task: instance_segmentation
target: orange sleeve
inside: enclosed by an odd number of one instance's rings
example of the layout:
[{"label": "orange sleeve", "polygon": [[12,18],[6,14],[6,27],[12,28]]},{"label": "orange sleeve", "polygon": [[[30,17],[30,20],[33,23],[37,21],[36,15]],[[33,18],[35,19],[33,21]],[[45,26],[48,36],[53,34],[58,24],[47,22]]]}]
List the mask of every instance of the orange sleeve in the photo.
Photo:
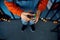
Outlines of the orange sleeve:
[{"label": "orange sleeve", "polygon": [[16,15],[21,16],[21,13],[24,11],[19,8],[21,7],[18,7],[15,3],[11,2],[4,1],[4,3],[10,12],[11,12]]},{"label": "orange sleeve", "polygon": [[48,1],[49,0],[41,0],[39,4],[37,9],[41,11],[41,12],[46,9],[46,8]]}]

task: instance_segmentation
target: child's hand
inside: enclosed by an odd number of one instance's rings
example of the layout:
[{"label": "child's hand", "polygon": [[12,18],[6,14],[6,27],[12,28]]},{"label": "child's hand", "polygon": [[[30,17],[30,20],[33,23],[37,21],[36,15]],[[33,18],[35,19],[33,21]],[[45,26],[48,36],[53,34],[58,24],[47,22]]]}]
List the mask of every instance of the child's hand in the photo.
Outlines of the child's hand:
[{"label": "child's hand", "polygon": [[35,24],[39,21],[39,19],[41,11],[39,10],[37,10],[36,13]]},{"label": "child's hand", "polygon": [[31,20],[31,19],[27,17],[27,15],[32,16],[34,15],[28,12],[22,12],[21,17],[23,20],[27,21],[27,22]]}]

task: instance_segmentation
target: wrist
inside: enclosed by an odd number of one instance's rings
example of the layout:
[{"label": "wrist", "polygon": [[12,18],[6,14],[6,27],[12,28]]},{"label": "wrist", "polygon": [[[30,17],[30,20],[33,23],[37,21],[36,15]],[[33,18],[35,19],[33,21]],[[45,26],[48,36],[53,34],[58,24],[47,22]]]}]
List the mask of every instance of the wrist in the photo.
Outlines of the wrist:
[{"label": "wrist", "polygon": [[24,12],[23,10],[20,14],[20,17]]}]

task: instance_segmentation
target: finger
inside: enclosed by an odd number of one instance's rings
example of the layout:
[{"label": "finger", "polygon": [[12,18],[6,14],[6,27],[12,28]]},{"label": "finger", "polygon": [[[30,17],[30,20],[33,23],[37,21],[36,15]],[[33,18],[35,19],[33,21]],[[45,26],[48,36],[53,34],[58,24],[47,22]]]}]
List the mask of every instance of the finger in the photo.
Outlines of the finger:
[{"label": "finger", "polygon": [[39,20],[35,20],[35,25],[38,21]]},{"label": "finger", "polygon": [[25,21],[29,21],[32,20],[25,16],[21,18],[24,19]]},{"label": "finger", "polygon": [[28,13],[30,14],[27,15],[34,16],[35,14]]},{"label": "finger", "polygon": [[27,15],[34,16],[34,14],[28,13],[24,14]]},{"label": "finger", "polygon": [[26,21],[30,21],[31,19],[27,17],[26,16]]}]

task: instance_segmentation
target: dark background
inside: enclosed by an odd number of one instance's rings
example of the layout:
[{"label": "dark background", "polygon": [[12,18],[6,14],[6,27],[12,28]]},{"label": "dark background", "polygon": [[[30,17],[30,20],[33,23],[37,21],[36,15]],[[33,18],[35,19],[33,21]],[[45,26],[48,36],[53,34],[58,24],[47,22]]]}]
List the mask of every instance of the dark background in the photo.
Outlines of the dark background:
[{"label": "dark background", "polygon": [[9,22],[11,23],[5,22],[0,22],[0,37],[1,39],[12,40],[57,40],[57,33],[53,32],[51,32],[51,29],[55,28],[57,26],[51,22],[43,23],[45,22],[40,21],[36,24],[35,29],[36,27],[36,31],[35,32],[31,32],[30,29],[29,25],[28,28],[25,30],[27,31],[21,32],[22,23],[21,25],[20,20],[15,20],[13,21]]}]

